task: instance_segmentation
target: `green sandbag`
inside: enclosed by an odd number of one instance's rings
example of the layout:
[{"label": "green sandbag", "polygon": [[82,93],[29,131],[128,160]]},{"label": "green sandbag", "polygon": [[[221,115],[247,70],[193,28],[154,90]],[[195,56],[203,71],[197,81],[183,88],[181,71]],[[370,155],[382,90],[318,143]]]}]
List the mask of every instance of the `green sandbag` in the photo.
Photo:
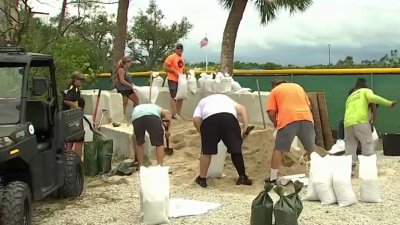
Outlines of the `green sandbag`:
[{"label": "green sandbag", "polygon": [[253,225],[272,225],[273,209],[273,201],[267,192],[271,191],[274,185],[270,182],[265,182],[264,187],[264,191],[260,192],[258,196],[253,200],[251,209],[251,213],[250,224]]},{"label": "green sandbag", "polygon": [[295,191],[295,192],[287,196],[293,203],[294,204],[296,208],[297,217],[298,219],[303,209],[303,205],[299,195],[299,193],[303,187],[304,185],[303,183],[297,180],[293,183],[292,181]]},{"label": "green sandbag", "polygon": [[284,195],[284,191],[282,186],[281,185],[277,185],[274,189],[274,190],[280,197],[280,199],[275,203],[274,208],[275,225],[298,225],[297,218],[297,209],[294,203],[289,197]]},{"label": "green sandbag", "polygon": [[84,166],[84,172],[86,176],[93,176],[97,175],[99,171],[98,168],[98,161],[97,163],[98,156],[97,151],[97,147],[95,142],[85,142],[84,145],[84,158],[83,162]]},{"label": "green sandbag", "polygon": [[99,174],[105,174],[111,171],[111,165],[113,150],[113,140],[102,135],[95,133],[94,134],[94,142],[96,143],[97,151],[97,156],[98,170]]}]

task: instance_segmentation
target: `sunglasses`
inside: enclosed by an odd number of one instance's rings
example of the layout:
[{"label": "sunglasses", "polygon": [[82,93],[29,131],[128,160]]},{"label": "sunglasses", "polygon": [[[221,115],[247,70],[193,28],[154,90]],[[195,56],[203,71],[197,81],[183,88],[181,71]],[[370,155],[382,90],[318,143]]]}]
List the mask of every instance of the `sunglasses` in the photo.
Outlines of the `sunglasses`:
[{"label": "sunglasses", "polygon": [[183,50],[183,48],[182,47],[178,47],[175,49],[179,50]]}]

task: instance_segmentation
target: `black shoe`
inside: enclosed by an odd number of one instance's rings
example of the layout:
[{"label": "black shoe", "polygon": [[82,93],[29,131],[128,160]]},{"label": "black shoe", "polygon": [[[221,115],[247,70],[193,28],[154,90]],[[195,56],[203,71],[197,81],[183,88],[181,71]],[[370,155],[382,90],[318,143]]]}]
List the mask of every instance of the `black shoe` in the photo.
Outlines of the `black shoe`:
[{"label": "black shoe", "polygon": [[237,179],[236,185],[252,185],[252,181],[249,179],[248,178],[245,174],[244,176],[239,176],[238,181]]},{"label": "black shoe", "polygon": [[207,186],[206,178],[202,178],[199,176],[198,176],[195,181],[197,184],[204,188],[207,188],[208,184]]}]

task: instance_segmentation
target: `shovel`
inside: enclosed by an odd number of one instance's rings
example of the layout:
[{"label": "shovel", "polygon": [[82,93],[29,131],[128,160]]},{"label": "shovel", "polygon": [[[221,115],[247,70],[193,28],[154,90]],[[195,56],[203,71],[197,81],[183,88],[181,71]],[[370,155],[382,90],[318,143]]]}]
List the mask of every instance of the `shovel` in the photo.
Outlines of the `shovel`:
[{"label": "shovel", "polygon": [[[168,139],[165,135],[167,147],[165,148],[164,149],[164,150],[167,156],[168,155],[172,155],[173,153],[173,148],[170,148],[169,145],[169,137]],[[163,120],[163,123],[165,130],[168,130],[169,124],[170,126],[170,121],[168,120]]]}]

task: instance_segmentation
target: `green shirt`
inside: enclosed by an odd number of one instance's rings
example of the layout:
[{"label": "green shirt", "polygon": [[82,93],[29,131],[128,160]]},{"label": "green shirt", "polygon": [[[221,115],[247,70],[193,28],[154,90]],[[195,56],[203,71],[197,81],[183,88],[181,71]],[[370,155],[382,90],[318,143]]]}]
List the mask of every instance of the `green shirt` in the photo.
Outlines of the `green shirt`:
[{"label": "green shirt", "polygon": [[152,104],[148,103],[150,104],[140,104],[135,107],[132,113],[132,121],[141,117],[148,115],[154,115],[160,117],[161,113],[161,107],[157,106],[159,105]]},{"label": "green shirt", "polygon": [[344,127],[348,127],[354,125],[365,123],[369,122],[368,111],[368,107],[369,103],[381,104],[387,106],[391,106],[391,101],[385,99],[379,96],[375,95],[371,89],[366,88],[362,88],[353,92],[347,99],[345,107]]}]

